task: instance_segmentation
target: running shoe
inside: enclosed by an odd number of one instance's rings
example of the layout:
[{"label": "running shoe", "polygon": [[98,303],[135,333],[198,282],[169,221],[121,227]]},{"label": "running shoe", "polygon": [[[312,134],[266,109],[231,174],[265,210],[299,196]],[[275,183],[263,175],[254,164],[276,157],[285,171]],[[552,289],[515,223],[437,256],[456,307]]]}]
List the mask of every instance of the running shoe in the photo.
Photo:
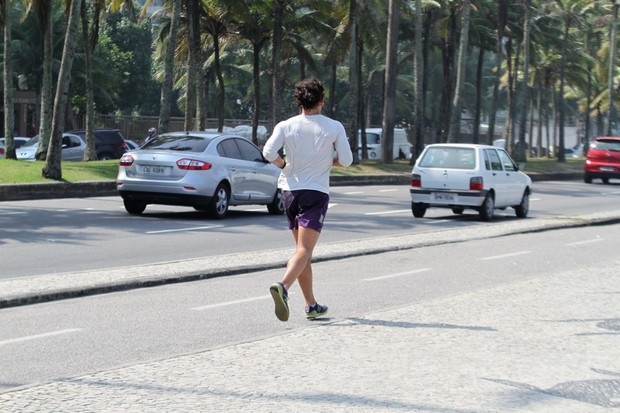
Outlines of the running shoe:
[{"label": "running shoe", "polygon": [[288,295],[286,290],[283,285],[279,282],[272,285],[269,289],[274,301],[275,307],[275,314],[277,318],[281,321],[287,321],[289,318]]},{"label": "running shoe", "polygon": [[307,319],[315,319],[324,316],[328,311],[328,307],[316,303],[312,306],[307,306],[305,310]]}]

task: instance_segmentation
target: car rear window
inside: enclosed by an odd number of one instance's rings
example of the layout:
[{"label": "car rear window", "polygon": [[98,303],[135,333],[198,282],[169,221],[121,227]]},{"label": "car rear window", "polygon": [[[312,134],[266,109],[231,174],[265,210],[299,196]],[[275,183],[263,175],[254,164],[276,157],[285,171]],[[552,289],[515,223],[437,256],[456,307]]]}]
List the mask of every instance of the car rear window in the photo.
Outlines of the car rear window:
[{"label": "car rear window", "polygon": [[620,152],[620,141],[618,140],[597,140],[592,143],[591,148],[592,149],[618,151]]},{"label": "car rear window", "polygon": [[471,148],[443,147],[429,147],[420,161],[419,167],[454,169],[475,169],[475,150]]},{"label": "car rear window", "polygon": [[139,149],[143,150],[148,149],[166,150],[201,153],[207,148],[212,139],[207,137],[187,135],[159,135],[146,143]]}]

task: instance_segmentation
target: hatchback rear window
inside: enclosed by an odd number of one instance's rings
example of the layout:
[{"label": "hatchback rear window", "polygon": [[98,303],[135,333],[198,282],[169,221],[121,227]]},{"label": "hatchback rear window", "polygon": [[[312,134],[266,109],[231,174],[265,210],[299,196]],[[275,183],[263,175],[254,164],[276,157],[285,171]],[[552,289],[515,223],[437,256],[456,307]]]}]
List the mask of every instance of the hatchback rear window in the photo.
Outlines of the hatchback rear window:
[{"label": "hatchback rear window", "polygon": [[211,141],[210,138],[188,135],[159,135],[146,143],[140,148],[141,150],[148,149],[166,150],[203,153]]},{"label": "hatchback rear window", "polygon": [[455,169],[474,169],[476,165],[475,158],[475,150],[471,148],[441,147],[436,147],[434,148],[428,148],[420,162],[419,166],[422,167],[436,168]]},{"label": "hatchback rear window", "polygon": [[606,150],[615,151],[619,151],[620,153],[620,140],[599,140],[592,142],[591,149]]}]

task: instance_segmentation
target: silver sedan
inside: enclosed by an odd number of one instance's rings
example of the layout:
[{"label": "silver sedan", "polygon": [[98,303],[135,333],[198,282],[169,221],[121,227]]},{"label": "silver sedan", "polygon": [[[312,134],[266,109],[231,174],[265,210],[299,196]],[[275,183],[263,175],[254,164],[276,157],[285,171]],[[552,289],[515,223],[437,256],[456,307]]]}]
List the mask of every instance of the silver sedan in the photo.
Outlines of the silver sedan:
[{"label": "silver sedan", "polygon": [[284,207],[281,191],[277,186],[280,169],[266,160],[257,146],[240,136],[222,133],[204,132],[175,132],[158,135],[138,149],[124,154],[121,158],[117,182],[117,189],[124,202],[125,209],[131,214],[142,214],[148,204],[158,204],[188,206],[207,212],[210,217],[218,219],[225,217],[230,206],[254,204],[266,205],[270,214],[284,214]]}]

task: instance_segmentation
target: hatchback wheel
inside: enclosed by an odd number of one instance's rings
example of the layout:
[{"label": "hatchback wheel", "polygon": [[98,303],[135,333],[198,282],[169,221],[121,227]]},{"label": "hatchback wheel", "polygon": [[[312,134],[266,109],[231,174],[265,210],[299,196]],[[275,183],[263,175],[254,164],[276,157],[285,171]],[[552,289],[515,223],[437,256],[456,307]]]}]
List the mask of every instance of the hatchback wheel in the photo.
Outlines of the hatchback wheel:
[{"label": "hatchback wheel", "polygon": [[217,219],[221,219],[225,217],[227,213],[229,205],[230,193],[227,185],[223,183],[220,183],[217,188],[214,194],[213,198],[211,202],[207,208],[207,212],[210,217]]},{"label": "hatchback wheel", "polygon": [[585,173],[587,174],[584,174],[584,182],[588,184],[591,184],[592,182],[592,178],[589,174]]},{"label": "hatchback wheel", "polygon": [[98,160],[109,160],[113,159],[112,155],[108,153],[102,153],[98,155]]},{"label": "hatchback wheel", "polygon": [[284,200],[283,198],[281,189],[277,189],[273,199],[270,204],[267,205],[268,211],[271,215],[280,215],[284,214],[285,209],[284,204]]},{"label": "hatchback wheel", "polygon": [[517,217],[522,218],[526,218],[528,214],[529,210],[529,193],[526,191],[523,195],[522,199],[520,204],[514,207],[515,211]]},{"label": "hatchback wheel", "polygon": [[480,208],[479,212],[480,218],[484,221],[492,221],[494,214],[494,199],[492,195],[488,194],[484,200]]},{"label": "hatchback wheel", "polygon": [[146,207],[146,203],[144,202],[130,200],[124,199],[123,202],[124,202],[124,206],[127,212],[134,215],[139,215],[143,213]]},{"label": "hatchback wheel", "polygon": [[427,209],[427,205],[420,203],[412,203],[411,205],[413,216],[417,218],[423,218]]}]

